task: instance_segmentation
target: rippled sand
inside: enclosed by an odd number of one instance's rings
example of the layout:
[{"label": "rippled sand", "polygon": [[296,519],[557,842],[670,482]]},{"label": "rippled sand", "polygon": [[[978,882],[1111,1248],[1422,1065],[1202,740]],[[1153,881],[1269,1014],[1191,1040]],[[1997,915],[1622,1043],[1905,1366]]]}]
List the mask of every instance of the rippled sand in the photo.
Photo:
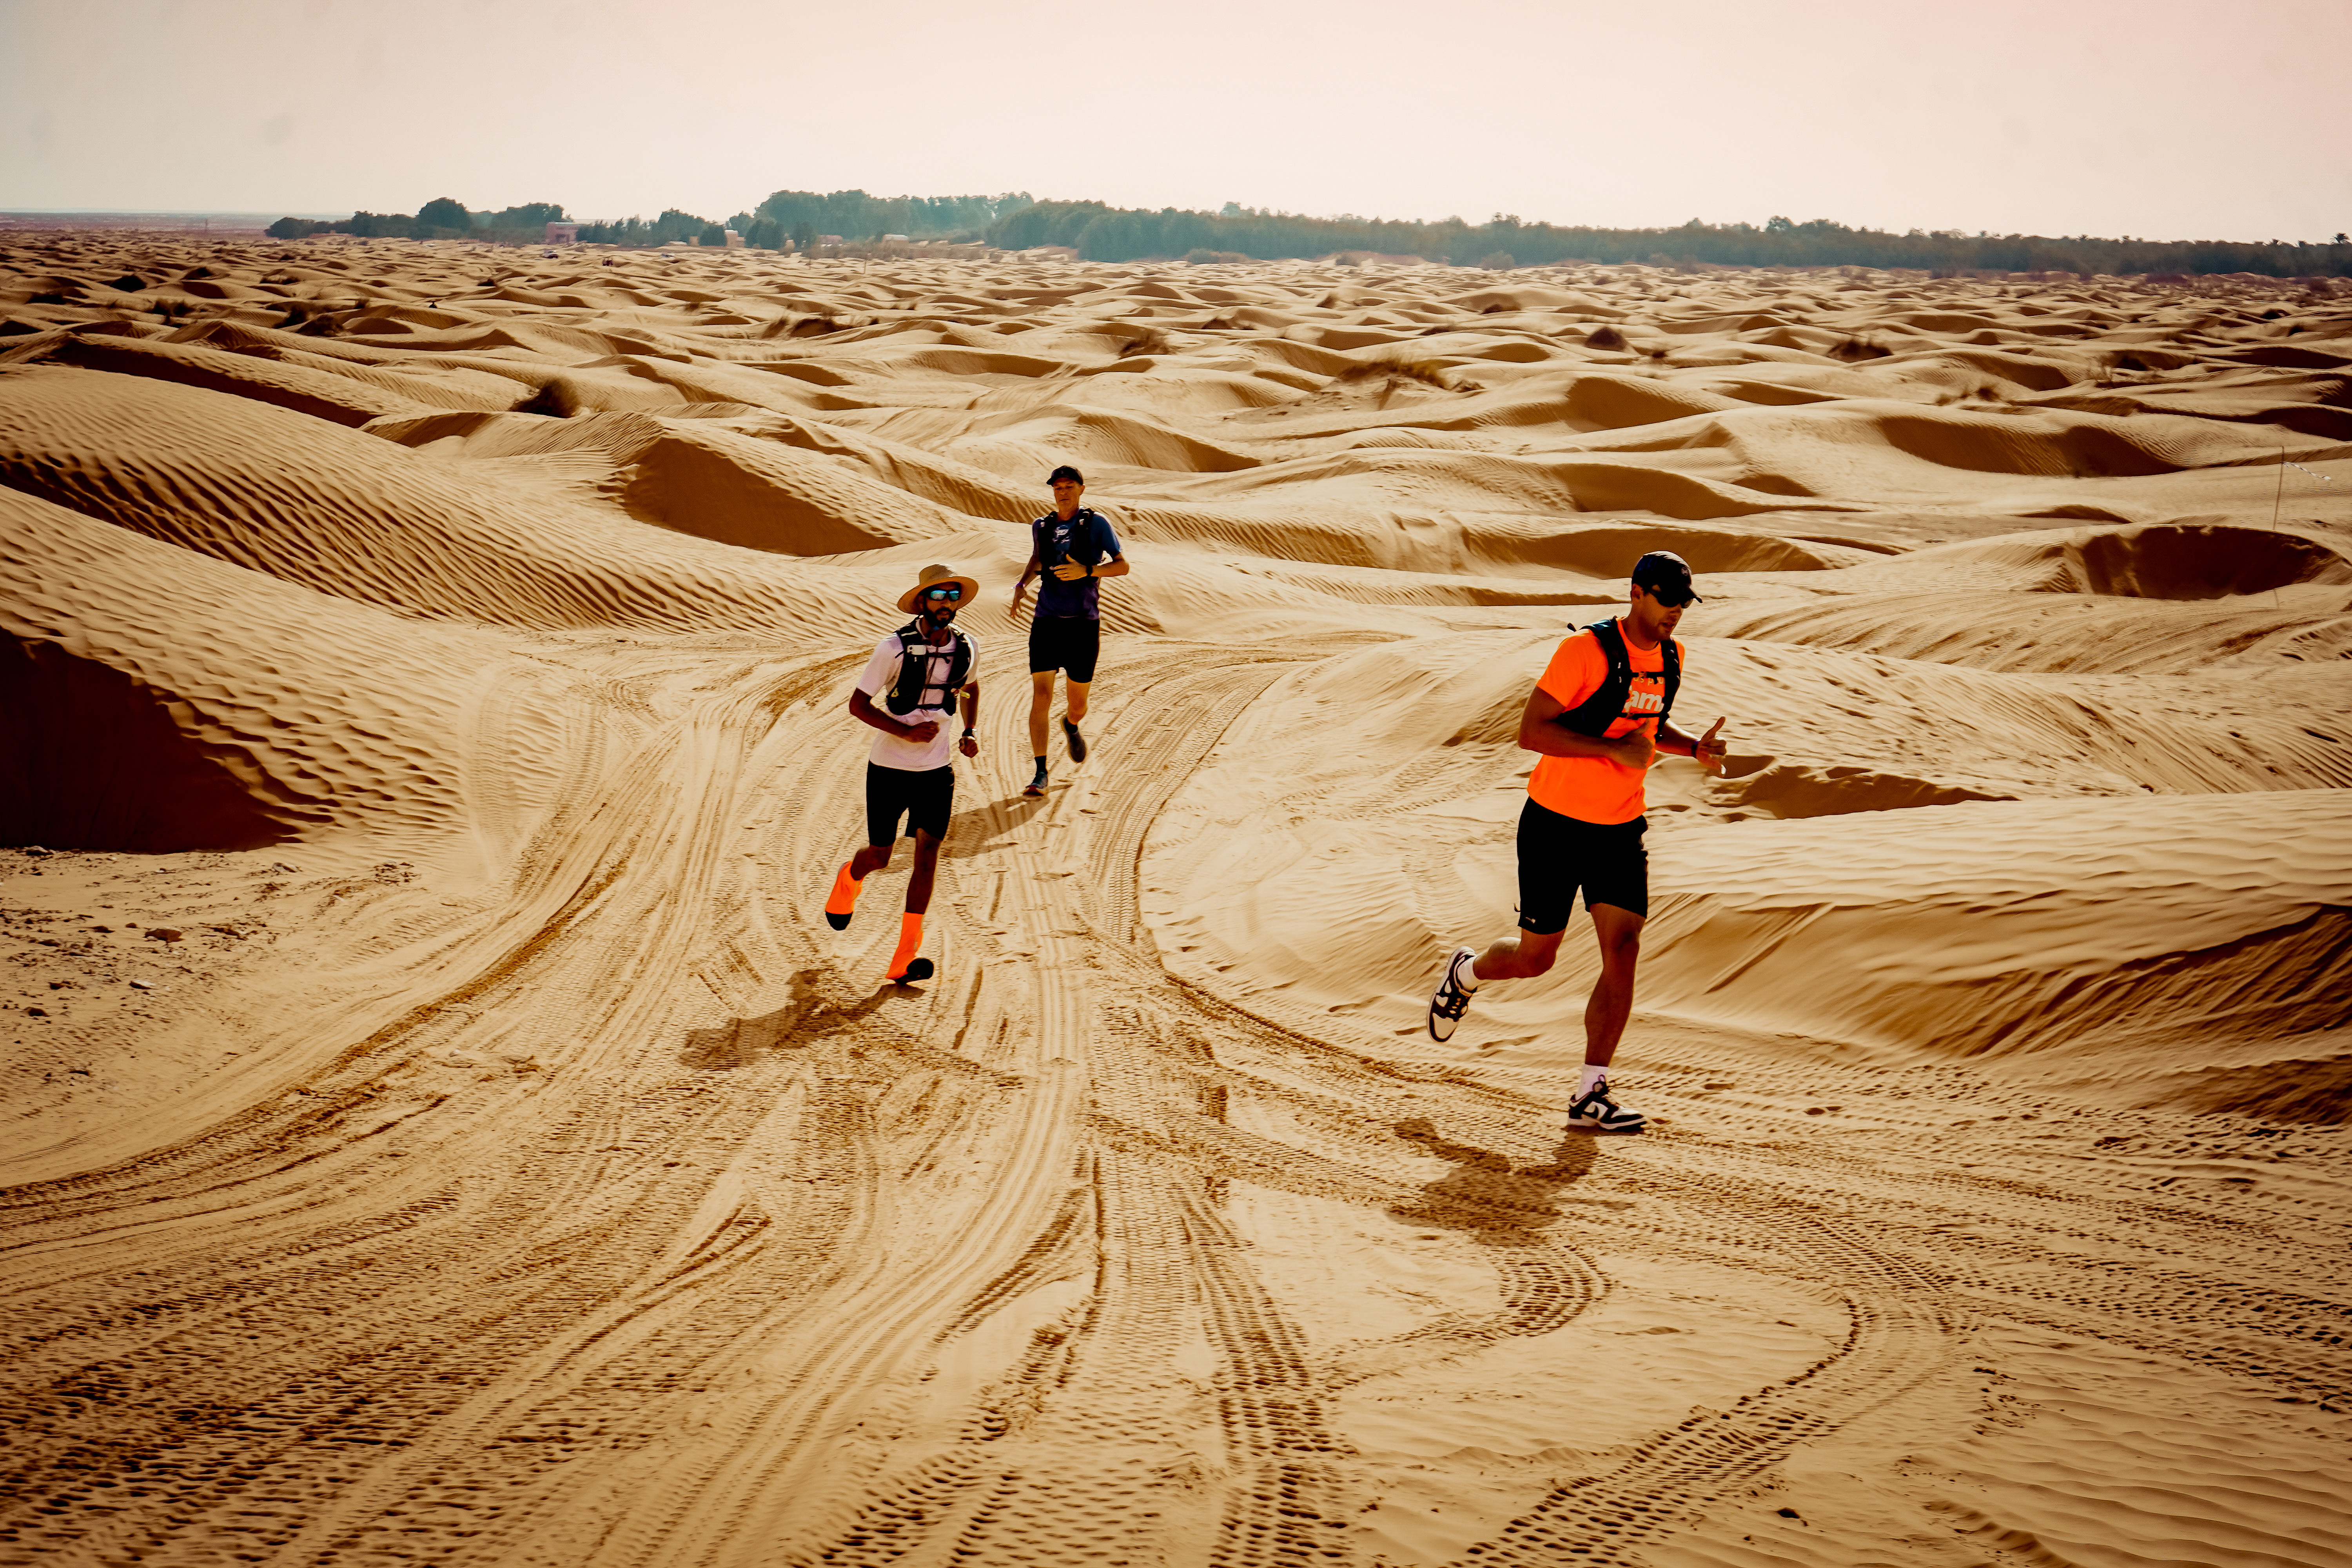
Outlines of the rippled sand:
[{"label": "rippled sand", "polygon": [[[760,254],[523,253],[390,242],[202,247],[109,238],[0,250],[0,1562],[602,1564],[2345,1564],[2352,1145],[2352,299],[2293,292],[1770,273],[782,260]],[[1510,928],[1518,705],[1566,622],[1603,616],[1643,549],[1676,549],[1701,573],[1679,718],[1728,717],[1729,777],[1667,759],[1651,777],[1654,903],[1619,1084],[1654,1122],[1638,1140],[1563,1135],[1592,959],[1488,990],[1445,1047],[1420,1028],[1441,955]],[[931,561],[980,579],[985,750],[961,774],[921,987],[883,986],[906,855],[838,936],[814,917],[859,834],[866,734],[841,705],[897,595]],[[1136,568],[1108,585],[1090,759],[1030,801],[1013,582],[1055,464],[1080,464]]]}]

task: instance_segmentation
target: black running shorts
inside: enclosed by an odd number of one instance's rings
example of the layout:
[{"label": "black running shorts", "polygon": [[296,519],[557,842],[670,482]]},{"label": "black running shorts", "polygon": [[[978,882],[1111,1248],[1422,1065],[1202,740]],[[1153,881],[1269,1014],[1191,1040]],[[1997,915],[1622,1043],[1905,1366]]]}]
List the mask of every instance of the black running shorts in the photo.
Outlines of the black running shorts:
[{"label": "black running shorts", "polygon": [[920,771],[890,768],[869,763],[866,777],[869,845],[891,847],[899,836],[898,821],[905,816],[907,834],[928,833],[937,839],[945,838],[952,808],[954,780],[952,765]]},{"label": "black running shorts", "polygon": [[1643,917],[1647,915],[1647,859],[1643,839],[1647,825],[1643,817],[1614,825],[1591,824],[1553,812],[1531,798],[1525,803],[1517,835],[1521,929],[1537,935],[1557,934],[1567,927],[1580,887],[1589,910],[1596,904],[1609,904]]},{"label": "black running shorts", "polygon": [[1034,617],[1029,638],[1029,668],[1033,674],[1065,670],[1070,682],[1087,685],[1093,680],[1099,650],[1099,620],[1080,616],[1049,616],[1041,615]]}]

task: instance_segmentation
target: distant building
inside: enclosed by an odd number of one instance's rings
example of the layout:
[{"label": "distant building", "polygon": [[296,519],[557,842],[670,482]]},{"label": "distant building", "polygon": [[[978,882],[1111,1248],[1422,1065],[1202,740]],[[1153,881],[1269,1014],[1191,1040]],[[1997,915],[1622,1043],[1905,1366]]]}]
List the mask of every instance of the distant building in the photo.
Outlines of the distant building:
[{"label": "distant building", "polygon": [[815,237],[815,245],[822,247],[839,247],[845,243],[843,237],[836,235],[827,235],[822,234]]},{"label": "distant building", "polygon": [[729,248],[742,248],[746,243],[741,235],[731,229],[723,230],[725,247]]},{"label": "distant building", "polygon": [[880,238],[887,243],[908,243],[908,237],[901,234],[885,234]]},{"label": "distant building", "polygon": [[578,225],[574,223],[561,223],[550,222],[545,226],[544,245],[570,245],[578,243]]}]

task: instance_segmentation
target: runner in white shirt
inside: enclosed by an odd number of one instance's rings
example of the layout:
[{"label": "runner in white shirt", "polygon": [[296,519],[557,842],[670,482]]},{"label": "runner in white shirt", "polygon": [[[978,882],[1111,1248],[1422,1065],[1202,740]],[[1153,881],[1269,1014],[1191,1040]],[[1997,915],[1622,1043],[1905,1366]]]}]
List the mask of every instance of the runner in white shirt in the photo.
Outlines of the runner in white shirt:
[{"label": "runner in white shirt", "polygon": [[976,600],[979,585],[941,564],[924,567],[918,585],[900,597],[898,607],[916,619],[878,642],[847,703],[850,713],[881,732],[873,743],[866,773],[868,843],[839,869],[824,910],[835,931],[848,926],[865,878],[889,863],[903,817],[916,842],[916,858],[908,886],[900,940],[886,977],[897,983],[925,979],[935,971],[931,960],[915,957],[921,944],[923,919],[932,894],[939,851],[951,815],[954,782],[947,722],[961,701],[963,728],[959,748],[966,757],[976,756],[977,640],[953,626],[959,608]]}]

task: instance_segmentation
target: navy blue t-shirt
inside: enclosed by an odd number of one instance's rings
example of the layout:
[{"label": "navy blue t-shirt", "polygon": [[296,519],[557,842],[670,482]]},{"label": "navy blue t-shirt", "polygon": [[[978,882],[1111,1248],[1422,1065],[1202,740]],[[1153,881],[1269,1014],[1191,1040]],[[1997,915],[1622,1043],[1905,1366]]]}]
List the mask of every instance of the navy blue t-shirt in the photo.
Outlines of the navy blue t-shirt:
[{"label": "navy blue t-shirt", "polygon": [[1092,567],[1118,553],[1118,542],[1109,522],[1091,508],[1081,508],[1074,518],[1066,521],[1054,512],[1033,521],[1033,546],[1042,567],[1035,614],[1042,616],[1099,619],[1098,581],[1089,576],[1067,583],[1053,574],[1053,566],[1067,561]]}]

